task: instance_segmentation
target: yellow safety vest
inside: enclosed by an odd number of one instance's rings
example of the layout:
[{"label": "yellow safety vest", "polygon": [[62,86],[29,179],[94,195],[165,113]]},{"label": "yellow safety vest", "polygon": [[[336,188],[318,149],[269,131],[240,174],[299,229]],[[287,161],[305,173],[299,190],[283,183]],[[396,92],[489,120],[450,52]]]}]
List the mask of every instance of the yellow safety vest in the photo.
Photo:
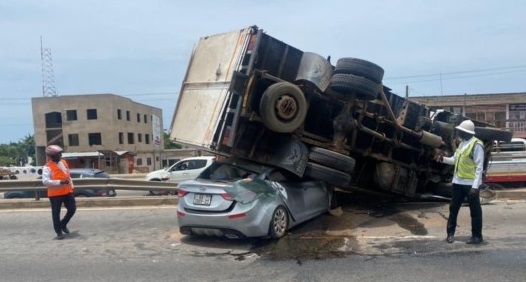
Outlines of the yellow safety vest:
[{"label": "yellow safety vest", "polygon": [[475,179],[475,171],[476,165],[474,161],[471,156],[474,147],[477,143],[483,146],[483,142],[476,138],[473,138],[465,149],[462,152],[461,149],[464,146],[462,142],[456,151],[455,174],[459,177],[463,179]]}]

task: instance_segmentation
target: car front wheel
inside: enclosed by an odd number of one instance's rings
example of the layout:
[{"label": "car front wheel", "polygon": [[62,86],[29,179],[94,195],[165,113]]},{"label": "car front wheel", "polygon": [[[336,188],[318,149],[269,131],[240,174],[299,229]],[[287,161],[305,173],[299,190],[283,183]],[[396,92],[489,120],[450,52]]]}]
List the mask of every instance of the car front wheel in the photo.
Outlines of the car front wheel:
[{"label": "car front wheel", "polygon": [[288,229],[289,223],[288,213],[286,209],[282,206],[278,206],[274,211],[272,215],[272,217],[270,225],[270,236],[275,239],[283,237]]}]

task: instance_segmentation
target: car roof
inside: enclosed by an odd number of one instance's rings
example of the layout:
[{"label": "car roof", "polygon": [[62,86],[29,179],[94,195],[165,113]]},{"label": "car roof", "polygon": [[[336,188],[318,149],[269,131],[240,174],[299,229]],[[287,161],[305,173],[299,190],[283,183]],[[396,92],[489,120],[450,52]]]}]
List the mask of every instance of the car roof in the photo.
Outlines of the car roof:
[{"label": "car roof", "polygon": [[202,159],[206,160],[215,159],[215,156],[198,156],[194,157],[190,157],[181,159],[181,161],[190,160],[194,160],[199,159],[204,160]]},{"label": "car roof", "polygon": [[83,173],[91,173],[95,174],[97,173],[104,172],[104,171],[99,169],[83,168],[72,168],[71,167],[70,172]]},{"label": "car roof", "polygon": [[99,169],[74,168],[70,168],[70,173],[74,175],[76,174],[81,175],[85,177],[95,176],[99,175],[107,175],[109,174],[104,171]]}]

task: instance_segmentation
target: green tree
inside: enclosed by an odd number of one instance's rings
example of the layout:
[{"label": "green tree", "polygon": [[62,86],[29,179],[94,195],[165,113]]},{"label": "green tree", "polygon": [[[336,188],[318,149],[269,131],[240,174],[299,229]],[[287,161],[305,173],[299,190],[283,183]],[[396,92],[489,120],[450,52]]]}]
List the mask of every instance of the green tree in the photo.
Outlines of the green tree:
[{"label": "green tree", "polygon": [[31,157],[33,161],[29,164],[34,165],[35,157],[35,150],[34,135],[28,135],[16,143],[12,142],[8,144],[0,144],[0,166],[17,166],[24,165],[28,162],[28,157]]},{"label": "green tree", "polygon": [[170,139],[170,134],[165,129],[164,134],[164,148],[167,149],[179,149],[183,147],[181,145],[174,142]]}]

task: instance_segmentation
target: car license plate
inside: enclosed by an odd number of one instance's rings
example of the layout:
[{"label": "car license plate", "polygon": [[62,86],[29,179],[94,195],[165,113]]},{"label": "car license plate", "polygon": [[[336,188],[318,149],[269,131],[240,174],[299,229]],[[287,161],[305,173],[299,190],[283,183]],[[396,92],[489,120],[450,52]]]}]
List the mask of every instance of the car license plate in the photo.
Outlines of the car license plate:
[{"label": "car license plate", "polygon": [[193,203],[196,205],[203,205],[208,206],[212,203],[211,202],[212,195],[208,194],[195,194]]}]

